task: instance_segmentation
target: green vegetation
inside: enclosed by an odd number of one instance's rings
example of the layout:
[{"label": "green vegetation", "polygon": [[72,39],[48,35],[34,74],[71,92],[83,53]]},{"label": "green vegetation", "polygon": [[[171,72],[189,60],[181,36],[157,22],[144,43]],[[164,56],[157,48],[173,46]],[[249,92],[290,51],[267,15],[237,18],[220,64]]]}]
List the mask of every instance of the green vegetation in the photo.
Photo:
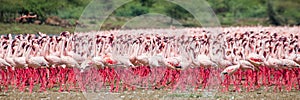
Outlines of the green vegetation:
[{"label": "green vegetation", "polygon": [[0,23],[1,34],[5,34],[10,33],[14,34],[27,33],[36,33],[40,31],[41,32],[51,34],[57,34],[64,31],[68,31],[72,32],[74,31],[74,27],[67,27],[69,28],[56,26],[44,25],[28,24],[20,24],[10,23],[12,24],[7,23],[3,24],[5,23]]},{"label": "green vegetation", "polygon": [[[300,25],[300,1],[294,0],[284,0],[286,1],[278,0],[205,0],[210,4],[220,21],[223,26],[232,26],[255,25]],[[51,16],[57,16],[60,18],[68,20],[70,24],[74,25],[76,21],[81,15],[84,9],[92,0],[0,0],[0,22],[6,24],[0,24],[1,33],[8,33],[15,32],[13,33],[24,32],[36,32],[30,28],[21,28],[24,27],[38,27],[41,31],[45,30],[49,33],[57,33],[53,31],[62,29],[69,30],[73,31],[74,27],[72,28],[64,27],[60,27],[60,29],[48,30],[50,28],[58,28],[58,26],[51,26],[42,24],[41,26],[28,24],[17,24],[14,19],[31,12],[38,15],[38,18],[36,19],[44,23],[47,18]],[[133,0],[115,10],[113,13],[103,25],[103,29],[110,29],[119,28],[130,19],[135,17],[141,15],[149,13],[157,13],[169,16],[175,19],[180,22],[184,26],[192,26],[190,27],[200,26],[190,13],[181,7],[177,5],[167,1],[163,0]],[[90,18],[90,21],[84,22],[81,24],[90,23],[99,24],[94,20],[97,20],[97,16],[95,16]],[[102,0],[105,2],[112,2],[114,1],[108,0]],[[4,27],[9,26],[11,27]]]},{"label": "green vegetation", "polygon": [[44,20],[48,17],[51,16],[59,16],[59,17],[68,19],[71,18],[79,18],[81,14],[85,7],[91,0],[1,0],[0,3],[0,21],[3,22],[8,22],[13,19],[20,16],[20,15],[25,14],[29,12],[32,12],[38,15],[38,19],[43,21]]}]

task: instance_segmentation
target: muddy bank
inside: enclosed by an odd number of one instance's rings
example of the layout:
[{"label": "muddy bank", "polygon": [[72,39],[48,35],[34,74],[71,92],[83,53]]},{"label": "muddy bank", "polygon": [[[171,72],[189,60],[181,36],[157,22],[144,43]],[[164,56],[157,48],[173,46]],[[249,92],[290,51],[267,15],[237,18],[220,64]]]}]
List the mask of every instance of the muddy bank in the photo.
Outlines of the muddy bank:
[{"label": "muddy bank", "polygon": [[120,100],[143,99],[162,99],[171,100],[176,99],[174,100],[187,99],[220,99],[220,100],[227,99],[234,99],[238,100],[253,99],[267,100],[274,99],[285,99],[291,100],[300,99],[299,91],[283,92],[272,92],[270,91],[266,92],[262,90],[258,91],[250,92],[218,92],[214,97],[210,97],[205,94],[207,93],[201,92],[176,92],[170,93],[169,91],[165,90],[154,90],[156,91],[148,90],[138,90],[136,91],[126,91],[118,93],[103,92],[93,93],[71,92],[63,92],[61,93],[53,91],[49,91],[45,93],[43,93],[35,92],[31,94],[27,92],[17,92],[9,91],[5,93],[3,92],[0,93],[0,99],[3,100],[17,100],[21,99],[26,100],[30,99],[31,100],[51,100],[55,99],[64,100],[92,100],[105,99],[109,100],[114,99]]}]

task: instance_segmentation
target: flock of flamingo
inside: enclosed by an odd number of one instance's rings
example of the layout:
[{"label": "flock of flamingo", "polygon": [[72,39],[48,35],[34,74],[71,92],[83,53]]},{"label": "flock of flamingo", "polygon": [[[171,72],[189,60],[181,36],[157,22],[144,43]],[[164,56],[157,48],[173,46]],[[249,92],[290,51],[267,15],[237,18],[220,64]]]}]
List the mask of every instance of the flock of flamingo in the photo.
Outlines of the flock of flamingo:
[{"label": "flock of flamingo", "polygon": [[66,91],[103,91],[108,90],[112,92],[140,89],[168,89],[173,90],[180,89],[184,91],[191,89],[196,91],[207,88],[210,84],[209,79],[215,77],[220,84],[218,89],[222,91],[252,91],[263,88],[267,92],[271,86],[275,92],[284,90],[288,91],[295,90],[300,90],[300,58],[299,39],[300,27],[229,27],[227,28],[221,28],[221,32],[213,37],[212,32],[203,28],[169,29],[122,30],[107,31],[80,33],[71,34],[68,32],[63,32],[58,35],[51,36],[39,32],[38,34],[22,34],[13,36],[10,34],[0,36],[0,75],[0,85],[1,91],[16,90],[33,92],[35,87],[39,88],[38,92],[44,92],[57,87],[59,92]]}]

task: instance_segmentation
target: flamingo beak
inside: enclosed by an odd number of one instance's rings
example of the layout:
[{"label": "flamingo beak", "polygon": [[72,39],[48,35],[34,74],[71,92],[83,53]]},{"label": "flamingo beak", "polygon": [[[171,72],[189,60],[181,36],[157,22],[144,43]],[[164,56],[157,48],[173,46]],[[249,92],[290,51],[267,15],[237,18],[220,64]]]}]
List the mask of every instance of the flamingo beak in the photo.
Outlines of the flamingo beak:
[{"label": "flamingo beak", "polygon": [[134,67],[134,65],[129,65],[130,68]]},{"label": "flamingo beak", "polygon": [[225,75],[229,73],[227,72],[222,72],[221,75]]},{"label": "flamingo beak", "polygon": [[182,69],[182,66],[175,66],[175,69]]}]

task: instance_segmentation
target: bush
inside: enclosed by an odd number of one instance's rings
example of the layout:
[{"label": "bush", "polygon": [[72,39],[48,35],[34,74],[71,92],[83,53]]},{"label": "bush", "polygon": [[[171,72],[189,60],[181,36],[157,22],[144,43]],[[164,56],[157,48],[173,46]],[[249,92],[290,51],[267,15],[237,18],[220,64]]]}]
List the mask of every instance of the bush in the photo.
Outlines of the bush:
[{"label": "bush", "polygon": [[129,3],[128,3],[125,5],[124,5],[116,10],[115,13],[116,16],[122,16],[126,17],[137,16],[149,13],[149,8],[141,5],[141,3],[133,1]]},{"label": "bush", "polygon": [[58,10],[57,12],[57,16],[61,17],[59,18],[68,19],[79,19],[80,15],[81,17],[82,12],[84,9],[84,7],[73,7],[71,8],[67,8],[62,10]]}]

